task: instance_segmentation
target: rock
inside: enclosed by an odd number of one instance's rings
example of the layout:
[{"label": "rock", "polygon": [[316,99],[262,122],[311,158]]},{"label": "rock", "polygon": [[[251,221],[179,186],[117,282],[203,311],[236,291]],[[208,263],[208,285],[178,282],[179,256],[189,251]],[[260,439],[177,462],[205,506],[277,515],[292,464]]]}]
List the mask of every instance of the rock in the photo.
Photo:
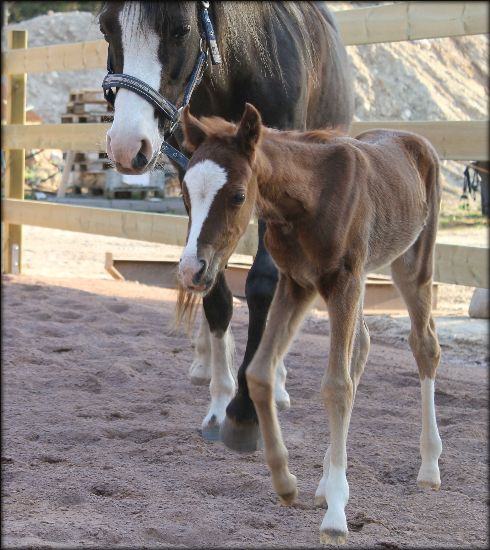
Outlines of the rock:
[{"label": "rock", "polygon": [[476,288],[473,294],[469,307],[469,316],[473,318],[487,319],[490,318],[490,293],[489,289],[480,288]]}]

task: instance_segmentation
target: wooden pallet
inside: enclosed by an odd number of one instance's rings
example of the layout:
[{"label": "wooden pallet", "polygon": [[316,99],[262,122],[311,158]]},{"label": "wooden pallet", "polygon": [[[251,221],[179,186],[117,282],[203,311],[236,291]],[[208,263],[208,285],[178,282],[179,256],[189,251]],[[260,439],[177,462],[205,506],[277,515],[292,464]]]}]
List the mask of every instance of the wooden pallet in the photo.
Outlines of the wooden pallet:
[{"label": "wooden pallet", "polygon": [[72,171],[77,172],[101,172],[107,170],[113,169],[113,163],[107,160],[76,162],[74,161]]},{"label": "wooden pallet", "polygon": [[96,88],[98,89],[84,89],[70,92],[69,102],[74,103],[106,103],[102,89]]},{"label": "wooden pallet", "polygon": [[85,103],[81,102],[69,103],[67,106],[67,113],[72,114],[78,114],[101,113],[112,113],[113,111],[112,107],[105,101],[96,103],[95,102]]},{"label": "wooden pallet", "polygon": [[72,113],[68,113],[61,115],[61,123],[100,123],[111,122],[113,118],[112,113],[90,112],[92,113],[76,114]]},{"label": "wooden pallet", "polygon": [[150,187],[134,186],[124,185],[126,186],[116,187],[105,191],[105,197],[112,199],[148,199],[153,197],[164,198],[164,194],[162,189],[157,187]]}]

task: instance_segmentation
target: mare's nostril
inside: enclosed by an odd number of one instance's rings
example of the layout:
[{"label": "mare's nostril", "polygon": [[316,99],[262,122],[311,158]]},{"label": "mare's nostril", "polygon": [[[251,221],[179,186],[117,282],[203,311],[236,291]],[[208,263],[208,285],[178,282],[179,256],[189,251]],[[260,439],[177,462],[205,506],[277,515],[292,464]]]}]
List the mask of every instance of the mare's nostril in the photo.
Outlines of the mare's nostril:
[{"label": "mare's nostril", "polygon": [[140,151],[139,151],[132,161],[132,167],[135,169],[140,169],[145,167],[148,163],[148,161],[145,155]]},{"label": "mare's nostril", "polygon": [[207,268],[207,262],[204,260],[200,260],[201,268],[198,272],[194,275],[192,280],[194,284],[198,285],[202,277],[205,273]]}]

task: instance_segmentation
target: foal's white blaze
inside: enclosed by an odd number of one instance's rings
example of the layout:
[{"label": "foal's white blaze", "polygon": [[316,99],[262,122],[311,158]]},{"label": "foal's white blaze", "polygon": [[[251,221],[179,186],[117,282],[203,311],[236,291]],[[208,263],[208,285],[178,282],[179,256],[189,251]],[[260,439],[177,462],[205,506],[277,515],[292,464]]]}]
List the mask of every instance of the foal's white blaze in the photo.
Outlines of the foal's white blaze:
[{"label": "foal's white blaze", "polygon": [[213,161],[207,159],[197,163],[188,170],[185,175],[184,180],[189,195],[192,221],[187,243],[182,255],[179,269],[182,276],[187,271],[199,271],[200,267],[197,255],[197,243],[202,230],[203,225],[207,218],[214,199],[219,190],[227,183],[227,174],[225,169]]},{"label": "foal's white blaze", "polygon": [[422,413],[422,430],[420,440],[420,449],[422,461],[417,480],[418,485],[438,489],[440,485],[440,475],[438,463],[438,459],[442,451],[442,443],[439,434],[436,419],[434,399],[434,380],[427,377],[421,381]]},{"label": "foal's white blaze", "polygon": [[[126,168],[130,168],[132,160],[140,150],[144,141],[151,145],[151,150],[144,151],[148,161],[160,147],[161,140],[158,128],[158,122],[154,115],[154,108],[144,99],[132,91],[121,88],[116,95],[114,119],[112,126],[108,133],[107,152],[111,159],[122,164]],[[160,39],[154,30],[148,28],[140,29],[139,22],[141,7],[138,2],[127,2],[119,15],[124,62],[123,67],[124,73],[138,78],[158,90],[160,86],[162,66],[158,58],[158,51]]]}]

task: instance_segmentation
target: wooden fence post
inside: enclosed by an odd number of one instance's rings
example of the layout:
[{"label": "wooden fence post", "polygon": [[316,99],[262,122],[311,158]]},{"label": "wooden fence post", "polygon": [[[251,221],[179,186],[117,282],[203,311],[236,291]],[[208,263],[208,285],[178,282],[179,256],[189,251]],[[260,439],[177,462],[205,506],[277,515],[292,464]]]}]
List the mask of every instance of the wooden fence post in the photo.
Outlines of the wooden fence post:
[{"label": "wooden fence post", "polygon": [[[10,150],[6,156],[5,186],[5,198],[24,199],[25,165],[25,149]],[[2,238],[3,260],[2,271],[9,273],[20,273],[22,264],[22,226],[16,225],[4,224]],[[26,124],[26,92],[27,74],[10,75],[8,82],[7,94],[8,102],[8,110],[7,115],[9,124]],[[19,30],[9,31],[8,40],[9,49],[27,48],[27,31]]]}]

